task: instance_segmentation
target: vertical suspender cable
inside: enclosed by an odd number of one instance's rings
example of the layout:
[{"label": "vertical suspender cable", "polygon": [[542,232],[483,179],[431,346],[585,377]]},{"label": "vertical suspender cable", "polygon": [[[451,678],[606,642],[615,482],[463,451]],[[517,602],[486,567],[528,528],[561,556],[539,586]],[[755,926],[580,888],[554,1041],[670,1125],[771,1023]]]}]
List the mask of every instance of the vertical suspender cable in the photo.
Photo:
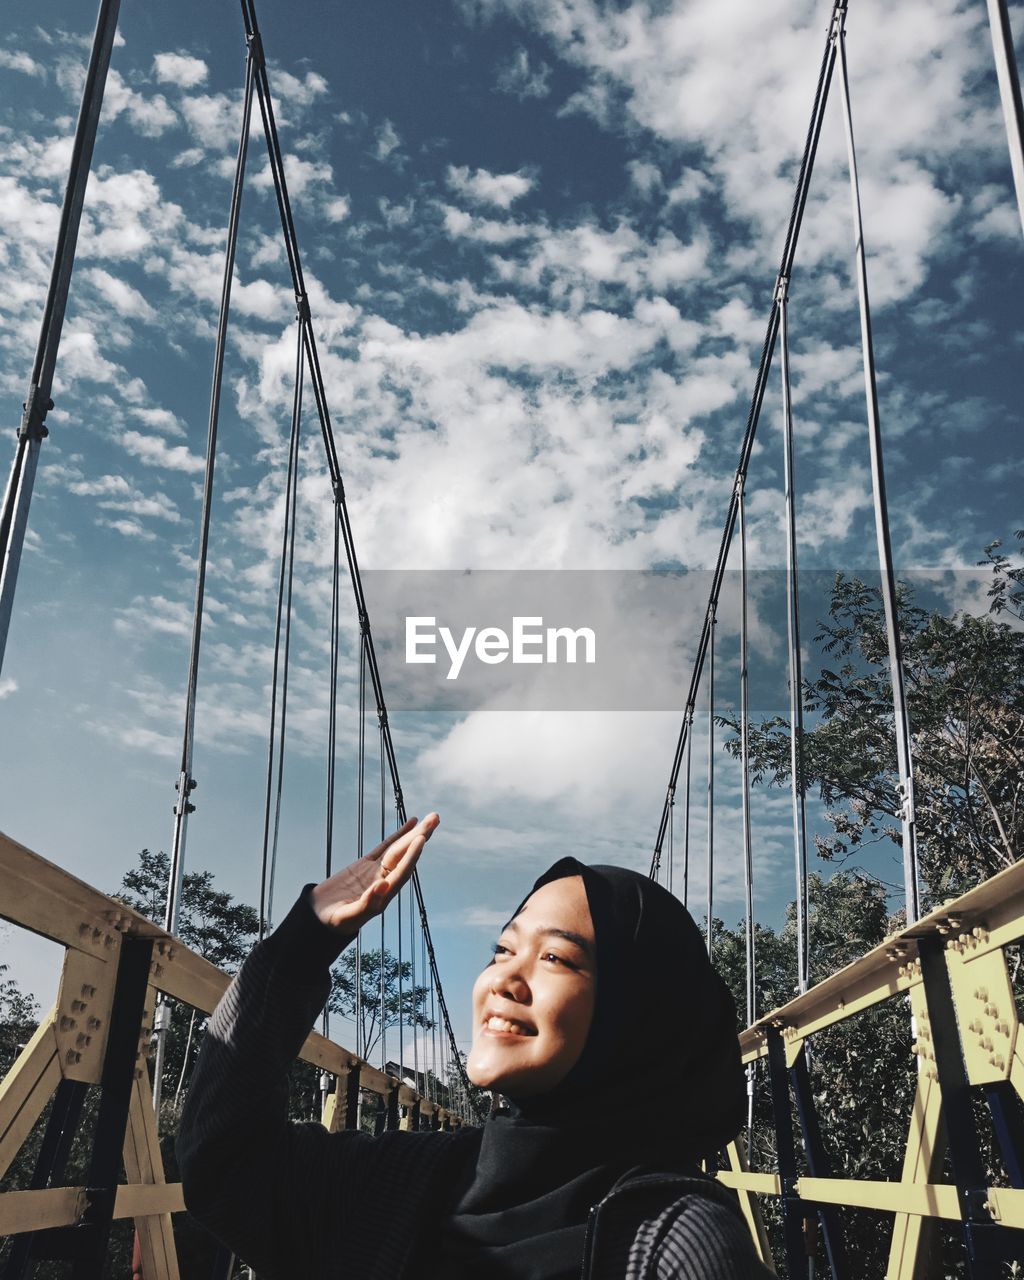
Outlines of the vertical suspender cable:
[{"label": "vertical suspender cable", "polygon": [[[197,685],[218,427],[228,320],[252,107],[257,56],[250,40],[247,57],[242,119],[231,200],[212,378],[195,595],[181,763],[176,789],[178,796],[174,809],[174,825],[164,926],[169,933],[176,933],[183,879],[188,814],[194,809],[189,797],[196,784],[192,776],[192,767]],[[154,1108],[159,1116],[166,1034],[170,1019],[170,1005],[162,1001],[155,1017],[156,1047],[153,1094]]]},{"label": "vertical suspender cable", "polygon": [[[381,1070],[387,1072],[386,1046],[385,954],[385,912],[381,911],[380,920],[380,1025],[381,1047]],[[382,843],[386,836],[385,750],[384,752],[383,724],[380,730],[380,839]]]},{"label": "vertical suspender cable", "polygon": [[710,958],[713,950],[714,812],[714,740],[715,664],[715,628],[717,624],[714,609],[712,605],[710,633],[708,649],[708,739],[707,816],[707,946]]},{"label": "vertical suspender cable", "polygon": [[673,893],[674,867],[674,816],[675,798],[674,787],[670,801],[670,811],[668,833],[668,863],[667,886],[669,892]]},{"label": "vertical suspender cable", "polygon": [[802,662],[800,648],[798,576],[796,533],[793,432],[788,315],[788,282],[783,276],[778,283],[782,395],[783,403],[785,513],[786,525],[788,669],[790,713],[790,762],[793,834],[796,880],[797,971],[799,993],[807,992],[809,984],[809,937],[807,837],[806,824]]},{"label": "vertical suspender cable", "polygon": [[[745,905],[745,922],[746,1026],[752,1026],[756,1016],[756,963],[753,906],[753,880],[750,802],[749,733],[748,610],[747,546],[745,512],[745,477],[741,477],[737,485],[738,521],[740,556],[740,709],[741,731],[741,780]],[[755,1062],[749,1062],[746,1069],[748,1109],[748,1138],[753,1125],[754,1081]]]},{"label": "vertical suspender cable", "polygon": [[841,95],[848,154],[855,241],[856,270],[859,302],[876,533],[883,602],[888,643],[898,767],[900,780],[902,844],[907,924],[915,922],[920,913],[911,735],[906,695],[887,505],[866,267],[866,260],[845,44],[845,25],[846,5],[845,0],[837,6],[831,37],[838,49]]},{"label": "vertical suspender cable", "polygon": [[409,916],[409,935],[413,1021],[412,1026],[413,1078],[416,1091],[422,1094],[425,1092],[420,1081],[419,1070],[418,1029],[419,1030],[416,955],[415,914],[410,903]]},{"label": "vertical suspender cable", "polygon": [[337,692],[340,650],[340,629],[339,522],[336,504],[333,516],[333,557],[330,643],[329,710],[325,873],[327,878],[332,874],[336,781],[337,741]]},{"label": "vertical suspender cable", "polygon": [[404,1078],[404,983],[402,970],[403,962],[402,907],[402,896],[400,890],[396,900],[398,971],[398,998],[399,1032],[398,1062],[399,1068],[399,1078]]},{"label": "vertical suspender cable", "polygon": [[688,897],[690,854],[691,773],[693,728],[693,708],[691,704],[687,709],[685,724],[686,735],[685,754],[683,853],[683,904],[688,907]]},{"label": "vertical suspender cable", "polygon": [[741,730],[741,781],[745,902],[746,964],[746,1014],[748,1027],[752,1025],[756,1016],[755,999],[755,968],[752,847],[750,805],[749,730],[748,620],[748,587],[744,484],[742,479],[738,487],[738,511],[739,525],[741,614],[740,619],[740,708]]},{"label": "vertical suspender cable", "polygon": [[1011,164],[1020,218],[1024,230],[1024,107],[1017,68],[1013,37],[1006,0],[987,0],[987,5],[1001,100],[1006,127]]},{"label": "vertical suspender cable", "polygon": [[[364,806],[366,737],[365,732],[366,698],[365,657],[365,638],[361,630],[360,639],[358,746],[357,753],[357,850],[360,857],[364,855]],[[363,1014],[362,1003],[362,953],[361,936],[357,934],[355,942],[355,1001],[356,1023],[356,1055],[362,1057],[366,1051],[365,1037],[362,1033]]]},{"label": "vertical suspender cable", "polygon": [[[340,643],[339,538],[338,515],[336,506],[333,515],[333,546],[329,673],[329,711],[326,802],[325,849],[325,878],[329,878],[332,874],[337,744],[337,689]],[[322,1017],[322,1034],[329,1039],[330,1019],[328,1002],[324,1009]],[[322,1078],[323,1103],[326,1107],[327,1079],[326,1073]]]},{"label": "vertical suspender cable", "polygon": [[[261,870],[259,935],[261,939],[272,927],[273,901],[283,788],[283,772],[289,671],[295,537],[296,525],[304,350],[300,318],[299,324],[291,428],[290,433],[278,597],[276,610],[266,797]],[[274,766],[275,742],[277,746],[276,790],[272,843],[270,839],[271,800],[274,789]],[[277,734],[278,681],[280,680],[280,730]],[[282,620],[284,629],[284,655],[281,663]]]},{"label": "vertical suspender cable", "polygon": [[50,396],[76,250],[81,217],[120,7],[120,0],[101,0],[85,79],[47,293],[30,383],[17,436],[16,449],[0,515],[0,671],[2,667],[41,444],[48,433],[44,420],[53,405]]}]

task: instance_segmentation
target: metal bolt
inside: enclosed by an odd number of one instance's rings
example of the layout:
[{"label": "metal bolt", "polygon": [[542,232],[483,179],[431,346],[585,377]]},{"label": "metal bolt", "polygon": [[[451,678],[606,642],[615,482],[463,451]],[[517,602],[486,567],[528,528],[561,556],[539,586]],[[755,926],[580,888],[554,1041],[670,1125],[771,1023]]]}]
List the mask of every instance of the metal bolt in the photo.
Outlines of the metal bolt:
[{"label": "metal bolt", "polygon": [[94,1016],[90,1016],[87,1020],[87,1025],[90,1030],[96,1030],[100,1028],[102,1024],[100,1019]]},{"label": "metal bolt", "polygon": [[73,1018],[65,1015],[60,1018],[59,1026],[61,1030],[64,1031],[74,1030],[77,1026],[77,1021]]}]

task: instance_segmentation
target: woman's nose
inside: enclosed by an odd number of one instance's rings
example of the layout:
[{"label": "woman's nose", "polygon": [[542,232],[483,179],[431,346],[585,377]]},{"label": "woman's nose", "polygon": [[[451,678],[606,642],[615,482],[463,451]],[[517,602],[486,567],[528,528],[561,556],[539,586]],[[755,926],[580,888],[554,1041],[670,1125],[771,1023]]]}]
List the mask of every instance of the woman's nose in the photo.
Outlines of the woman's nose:
[{"label": "woman's nose", "polygon": [[512,1000],[517,1003],[529,1003],[529,986],[524,976],[518,966],[505,962],[500,969],[495,968],[490,985],[490,990],[493,995]]}]

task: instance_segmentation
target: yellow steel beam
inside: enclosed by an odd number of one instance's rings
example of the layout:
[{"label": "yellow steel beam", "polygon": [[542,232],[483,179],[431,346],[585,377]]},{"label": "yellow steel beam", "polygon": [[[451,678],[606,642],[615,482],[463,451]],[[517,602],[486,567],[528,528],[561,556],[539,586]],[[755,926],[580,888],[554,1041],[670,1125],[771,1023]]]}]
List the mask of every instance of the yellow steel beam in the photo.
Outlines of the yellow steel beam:
[{"label": "yellow steel beam", "polygon": [[79,1222],[87,1206],[86,1188],[73,1187],[39,1190],[9,1191],[0,1196],[0,1236],[4,1236],[56,1227],[73,1225]]},{"label": "yellow steel beam", "polygon": [[0,1177],[6,1172],[62,1079],[55,1033],[57,1010],[56,1005],[43,1020],[0,1085]]}]

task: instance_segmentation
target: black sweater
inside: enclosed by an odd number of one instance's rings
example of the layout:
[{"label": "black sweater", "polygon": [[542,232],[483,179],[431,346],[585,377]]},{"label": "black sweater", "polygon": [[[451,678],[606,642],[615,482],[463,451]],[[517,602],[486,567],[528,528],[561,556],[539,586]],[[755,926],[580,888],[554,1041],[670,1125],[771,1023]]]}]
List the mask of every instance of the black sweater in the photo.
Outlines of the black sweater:
[{"label": "black sweater", "polygon": [[[400,1280],[423,1275],[422,1260],[429,1256],[431,1224],[448,1211],[450,1190],[479,1147],[479,1130],[370,1135],[350,1130],[329,1134],[320,1124],[287,1119],[287,1072],[328,996],[330,966],[343,945],[336,932],[318,922],[304,894],[272,936],[254,949],[212,1015],[184,1110],[177,1148],[188,1210],[267,1280]],[[636,1181],[614,1191],[591,1215],[587,1275],[597,1280],[745,1280],[770,1274],[756,1259],[747,1229],[725,1189],[709,1181],[669,1177]]]}]

